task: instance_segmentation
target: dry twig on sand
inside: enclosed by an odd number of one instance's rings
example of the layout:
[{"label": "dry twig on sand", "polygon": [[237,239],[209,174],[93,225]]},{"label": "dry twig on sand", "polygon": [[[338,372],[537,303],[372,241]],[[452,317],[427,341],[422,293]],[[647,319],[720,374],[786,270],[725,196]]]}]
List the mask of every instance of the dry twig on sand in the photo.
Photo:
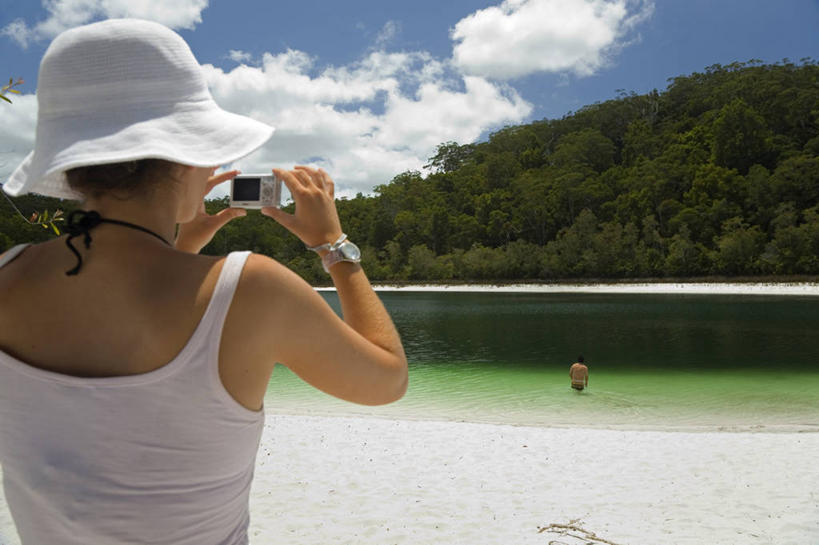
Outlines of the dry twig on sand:
[{"label": "dry twig on sand", "polygon": [[[580,540],[586,545],[604,544],[611,545],[620,545],[609,540],[599,537],[593,532],[588,531],[581,527],[581,519],[575,519],[566,524],[553,523],[544,527],[538,527],[538,533],[550,532]],[[550,541],[548,545],[566,545],[556,541]]]}]

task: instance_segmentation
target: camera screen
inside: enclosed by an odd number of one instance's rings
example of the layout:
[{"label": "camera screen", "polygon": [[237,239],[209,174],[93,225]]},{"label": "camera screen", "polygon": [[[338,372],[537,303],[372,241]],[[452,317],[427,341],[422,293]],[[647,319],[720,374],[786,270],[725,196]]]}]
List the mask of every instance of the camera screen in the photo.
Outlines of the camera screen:
[{"label": "camera screen", "polygon": [[259,201],[260,199],[261,178],[238,178],[233,180],[233,200],[238,201]]}]

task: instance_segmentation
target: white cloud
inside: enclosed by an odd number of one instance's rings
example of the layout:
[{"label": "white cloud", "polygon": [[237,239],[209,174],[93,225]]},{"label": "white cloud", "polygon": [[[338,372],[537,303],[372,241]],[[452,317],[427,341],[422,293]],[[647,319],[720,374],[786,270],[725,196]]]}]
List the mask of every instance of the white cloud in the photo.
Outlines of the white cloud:
[{"label": "white cloud", "polygon": [[0,29],[0,35],[7,36],[24,48],[27,48],[32,38],[32,34],[30,30],[23,19],[17,19]]},{"label": "white cloud", "polygon": [[[422,51],[387,53],[382,47],[400,31],[398,24],[390,21],[381,29],[375,46],[356,62],[339,66],[318,66],[317,59],[302,51],[292,50],[255,56],[244,51],[227,49],[226,57],[239,64],[230,70],[204,64],[203,71],[216,101],[227,110],[248,115],[278,128],[272,139],[264,147],[234,166],[249,172],[304,163],[325,167],[334,177],[340,197],[371,192],[376,185],[386,183],[405,170],[421,170],[438,145],[446,141],[473,142],[487,131],[506,124],[522,122],[533,109],[512,87],[472,75],[465,76],[453,69],[453,64]],[[14,132],[0,132],[0,150],[8,152],[0,158],[0,179],[8,174],[33,146],[37,104],[33,95],[24,95],[17,104],[0,109],[1,126],[19,128]],[[105,7],[106,13],[115,14],[113,4],[124,6],[124,0],[50,0],[48,20],[22,34],[21,40],[34,39],[34,33],[55,33],[58,26],[74,24]],[[202,6],[178,21],[195,22],[208,0],[186,0],[173,5]],[[143,0],[132,8],[138,10],[148,4]],[[223,196],[226,190],[220,187],[214,195]],[[20,35],[20,25],[12,31]]]},{"label": "white cloud", "polygon": [[210,65],[203,66],[215,100],[226,109],[251,116],[277,127],[274,138],[262,149],[237,165],[245,171],[267,171],[273,166],[287,167],[304,162],[324,167],[336,180],[340,195],[370,192],[375,185],[389,182],[398,173],[413,169],[420,170],[434,152],[437,145],[446,141],[473,142],[486,130],[508,123],[521,122],[531,111],[531,106],[509,87],[492,83],[480,77],[461,77],[425,52],[393,53],[373,52],[353,65],[326,68],[314,74],[314,60],[303,52],[290,50],[276,55],[265,54],[259,67],[242,65],[227,72]]},{"label": "white cloud", "polygon": [[0,183],[4,183],[10,174],[32,149],[35,137],[37,110],[37,101],[35,95],[9,95],[14,104],[0,103],[0,127],[4,128],[0,135]]},{"label": "white cloud", "polygon": [[251,62],[252,58],[252,54],[239,50],[230,50],[228,56],[232,60],[238,63],[246,63]]},{"label": "white cloud", "polygon": [[400,23],[392,20],[388,20],[379,32],[375,40],[375,45],[377,49],[382,50],[393,40],[400,34],[401,28]]},{"label": "white cloud", "polygon": [[580,76],[591,75],[607,63],[608,56],[622,47],[627,35],[636,25],[649,17],[653,11],[653,2],[649,0],[505,0],[502,4],[478,11],[459,21],[451,31],[451,37],[455,43],[453,51],[453,63],[467,74],[498,79],[509,79],[539,72],[572,72]]},{"label": "white cloud", "polygon": [[[358,62],[351,65],[314,70],[314,58],[303,52],[289,50],[281,54],[263,54],[260,66],[240,65],[227,72],[211,65],[204,65],[203,70],[216,101],[227,110],[248,115],[275,126],[277,131],[267,145],[234,166],[246,172],[268,171],[272,167],[290,167],[301,162],[324,167],[336,179],[338,196],[354,196],[357,192],[370,193],[375,185],[387,183],[396,175],[407,170],[421,170],[438,144],[448,141],[472,142],[488,129],[521,121],[531,113],[531,106],[511,88],[475,76],[461,77],[425,52],[395,53],[372,52]],[[7,176],[33,147],[36,121],[36,100],[34,95],[20,95],[11,106],[0,107],[0,126],[15,128],[0,135],[0,180]],[[226,187],[214,191],[213,196],[224,196]]]},{"label": "white cloud", "polygon": [[30,26],[23,19],[17,19],[0,30],[0,34],[10,37],[25,49],[31,42],[52,38],[65,30],[88,23],[97,19],[130,17],[152,20],[173,28],[192,28],[202,21],[201,13],[208,5],[208,0],[175,0],[171,2],[160,0],[42,0],[49,17]]}]

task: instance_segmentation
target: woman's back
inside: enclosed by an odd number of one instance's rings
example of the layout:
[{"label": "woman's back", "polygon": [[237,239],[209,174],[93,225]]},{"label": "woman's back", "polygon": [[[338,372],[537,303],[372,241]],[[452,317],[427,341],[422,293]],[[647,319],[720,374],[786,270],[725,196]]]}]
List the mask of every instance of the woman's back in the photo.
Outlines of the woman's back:
[{"label": "woman's back", "polygon": [[[0,460],[4,468],[4,489],[23,542],[100,543],[128,542],[245,544],[248,521],[247,500],[264,414],[241,406],[223,389],[218,373],[221,330],[248,254],[236,252],[224,260],[203,314],[179,352],[163,364],[137,374],[107,373],[105,377],[75,376],[27,365],[9,353],[0,353]],[[91,367],[79,364],[71,368],[88,371]],[[114,369],[118,358],[114,358],[107,368]],[[136,361],[123,353],[123,360]],[[98,359],[99,351],[89,350]]]},{"label": "woman's back", "polygon": [[205,310],[224,259],[188,254],[159,246],[135,233],[132,244],[122,247],[107,244],[106,231],[101,227],[95,234],[92,257],[86,258],[81,276],[66,276],[65,271],[73,265],[73,256],[67,251],[63,239],[28,247],[13,261],[0,270],[0,349],[36,367],[68,375],[94,377],[127,375],[148,372],[170,361],[186,343]]}]

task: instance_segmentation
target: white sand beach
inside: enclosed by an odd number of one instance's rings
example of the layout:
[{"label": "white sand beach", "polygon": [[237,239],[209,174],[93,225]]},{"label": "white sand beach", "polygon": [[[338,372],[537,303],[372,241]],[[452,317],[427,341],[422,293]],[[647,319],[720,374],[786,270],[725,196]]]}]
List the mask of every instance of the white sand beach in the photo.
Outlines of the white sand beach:
[{"label": "white sand beach", "polygon": [[[636,294],[679,294],[702,295],[768,295],[819,296],[819,282],[777,282],[721,283],[673,282],[656,283],[624,282],[622,283],[586,283],[522,284],[493,285],[489,284],[438,285],[375,285],[375,291],[444,292],[548,293],[591,293]],[[333,287],[317,288],[318,291],[334,291]]]},{"label": "white sand beach", "polygon": [[[538,529],[554,523],[574,523],[617,545],[743,545],[747,544],[808,545],[819,543],[819,469],[814,458],[819,449],[819,433],[750,433],[627,431],[541,428],[459,422],[437,422],[368,418],[279,415],[268,413],[251,496],[251,544],[460,544],[479,545],[578,544],[588,542]],[[4,503],[0,507],[0,545],[18,544]]]},{"label": "white sand beach", "polygon": [[626,432],[606,430],[572,430],[465,423],[269,415],[252,495],[252,543],[425,544],[431,543],[516,544],[581,543],[553,533],[538,533],[538,527],[580,519],[586,529],[617,544],[778,544],[819,544],[819,470],[812,459],[819,450],[819,434]]}]

